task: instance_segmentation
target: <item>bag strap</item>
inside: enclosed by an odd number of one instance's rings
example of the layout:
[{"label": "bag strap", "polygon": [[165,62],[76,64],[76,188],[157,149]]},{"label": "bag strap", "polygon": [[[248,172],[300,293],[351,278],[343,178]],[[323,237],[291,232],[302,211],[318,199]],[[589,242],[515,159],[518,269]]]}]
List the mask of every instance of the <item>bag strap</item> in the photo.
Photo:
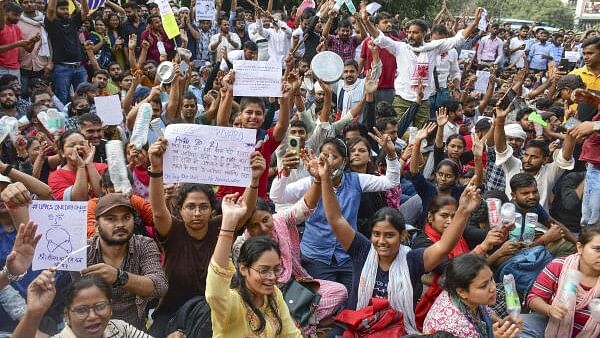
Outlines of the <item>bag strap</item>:
[{"label": "bag strap", "polygon": [[[439,92],[440,89],[438,77],[437,65],[434,68],[433,72],[434,80],[436,91],[437,92]],[[436,64],[437,64],[437,60],[436,59]]]}]

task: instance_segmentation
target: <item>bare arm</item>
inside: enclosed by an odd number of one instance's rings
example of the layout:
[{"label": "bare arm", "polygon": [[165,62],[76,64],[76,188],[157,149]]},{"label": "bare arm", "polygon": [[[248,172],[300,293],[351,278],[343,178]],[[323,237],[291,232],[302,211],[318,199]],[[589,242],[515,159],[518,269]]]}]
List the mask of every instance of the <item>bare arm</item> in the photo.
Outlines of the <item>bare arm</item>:
[{"label": "bare arm", "polygon": [[[0,3],[0,31],[4,29],[5,25],[5,5],[4,0],[2,0]],[[48,1],[48,10],[50,7],[50,1]],[[54,0],[54,8],[56,5],[56,0]],[[52,21],[54,20],[49,20]]]},{"label": "bare arm", "polygon": [[125,15],[125,10],[120,6],[118,4],[111,1],[107,1],[106,0],[105,5],[109,7],[115,12],[122,15]]},{"label": "bare arm", "polygon": [[574,137],[568,133],[565,136],[565,137],[562,149],[563,159],[566,161],[570,161],[572,160],[574,148],[576,143]]},{"label": "bare arm", "polygon": [[233,86],[234,76],[231,71],[223,78],[223,82],[227,85],[225,90],[221,91],[221,103],[217,112],[217,126],[222,126],[226,127],[230,125],[229,124],[231,112],[233,101]]},{"label": "bare arm", "polygon": [[323,206],[327,220],[336,236],[337,239],[340,243],[345,251],[348,251],[355,237],[355,232],[349,223],[342,215],[339,203],[333,189],[333,185],[329,175],[321,175],[321,183]]},{"label": "bare arm", "polygon": [[[52,200],[51,190],[49,186],[36,178],[13,168],[9,173],[8,176],[13,182],[20,182],[24,184],[27,189],[31,192],[35,194],[42,200]],[[0,161],[0,172],[4,172],[8,166],[8,165]]]},{"label": "bare arm", "polygon": [[82,20],[85,20],[87,17],[89,13],[89,8],[87,0],[80,0],[81,8],[81,14]]},{"label": "bare arm", "polygon": [[[479,112],[482,114],[487,106],[487,105],[493,94],[496,82],[496,78],[494,74],[492,74],[489,79],[488,86],[484,95],[478,107]],[[463,72],[466,73],[468,72]]]},{"label": "bare arm", "polygon": [[176,64],[173,71],[176,74],[171,86],[167,105],[166,110],[167,121],[171,121],[177,118],[178,113],[179,109],[180,97],[180,77],[179,66],[180,65]]},{"label": "bare arm", "polygon": [[509,105],[509,109],[503,110],[498,107],[496,109],[496,116],[494,126],[494,140],[495,148],[497,153],[503,153],[506,149],[507,146],[506,141],[506,137],[504,129],[505,121],[507,115],[510,108]]},{"label": "bare arm", "polygon": [[[154,225],[159,235],[164,237],[168,235],[171,229],[172,223],[172,219],[171,214],[167,206],[164,191],[163,178],[161,174],[160,177],[150,177],[149,192],[149,198],[152,208]],[[163,157],[167,146],[167,142],[160,138],[158,141],[151,145],[148,151],[149,160],[151,164],[149,171],[157,174],[163,172]]]},{"label": "bare arm", "polygon": [[[56,17],[56,10],[57,0],[48,0],[47,4],[46,15],[46,19],[51,22],[55,21]],[[2,27],[3,25],[4,19],[4,13],[2,13],[3,15],[0,16],[1,17],[0,22],[2,22]]]}]

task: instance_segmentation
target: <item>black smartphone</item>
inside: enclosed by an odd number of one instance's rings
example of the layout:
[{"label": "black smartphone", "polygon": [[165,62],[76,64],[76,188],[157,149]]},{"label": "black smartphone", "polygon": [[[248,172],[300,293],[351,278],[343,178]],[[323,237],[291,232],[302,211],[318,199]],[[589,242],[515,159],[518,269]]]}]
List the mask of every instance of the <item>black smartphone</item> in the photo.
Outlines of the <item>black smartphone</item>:
[{"label": "black smartphone", "polygon": [[500,100],[499,104],[498,105],[500,108],[504,110],[507,109],[512,102],[516,97],[517,95],[515,91],[511,88],[506,93]]},{"label": "black smartphone", "polygon": [[558,70],[562,72],[570,70],[569,69],[569,65],[570,67],[569,60],[565,58],[562,58],[558,66]]}]

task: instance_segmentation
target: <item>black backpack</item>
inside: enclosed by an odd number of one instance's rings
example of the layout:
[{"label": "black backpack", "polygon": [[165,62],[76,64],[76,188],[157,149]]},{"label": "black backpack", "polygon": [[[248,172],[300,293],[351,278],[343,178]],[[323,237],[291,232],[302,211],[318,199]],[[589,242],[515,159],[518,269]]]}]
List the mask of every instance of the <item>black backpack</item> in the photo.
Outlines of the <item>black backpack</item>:
[{"label": "black backpack", "polygon": [[212,337],[211,309],[204,296],[195,296],[187,301],[176,313],[167,325],[167,333],[169,334],[175,331],[180,330],[184,332],[187,337]]}]

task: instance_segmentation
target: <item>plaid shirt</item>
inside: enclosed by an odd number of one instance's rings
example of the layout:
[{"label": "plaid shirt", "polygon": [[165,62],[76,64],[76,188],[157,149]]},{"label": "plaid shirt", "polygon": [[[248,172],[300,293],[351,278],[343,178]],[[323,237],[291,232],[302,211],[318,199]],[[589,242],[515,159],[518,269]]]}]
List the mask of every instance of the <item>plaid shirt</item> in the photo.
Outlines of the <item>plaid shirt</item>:
[{"label": "plaid shirt", "polygon": [[502,167],[495,165],[496,159],[496,154],[494,146],[487,146],[487,154],[486,177],[486,191],[496,190],[503,191],[505,190],[506,182],[504,171]]},{"label": "plaid shirt", "polygon": [[198,49],[197,60],[202,61],[208,61],[212,62],[213,54],[210,50],[210,37],[218,33],[218,28],[217,21],[213,21],[211,28],[205,32],[201,29],[199,30],[200,34],[198,41]]},{"label": "plaid shirt", "polygon": [[355,51],[359,44],[358,38],[354,36],[345,41],[344,41],[337,36],[329,35],[328,50],[334,52],[340,56],[344,62],[349,60],[353,60],[355,56]]},{"label": "plaid shirt", "polygon": [[[129,241],[127,255],[124,259],[120,268],[128,273],[150,278],[154,285],[153,293],[148,297],[144,297],[138,296],[122,287],[112,287],[113,298],[112,299],[112,307],[113,319],[121,319],[139,328],[143,328],[145,323],[145,311],[147,303],[152,299],[159,298],[165,295],[168,287],[166,276],[160,264],[160,255],[157,244],[150,238],[138,235],[133,235]],[[100,263],[104,263],[98,234],[88,241],[90,247],[88,250],[88,267]]]}]

